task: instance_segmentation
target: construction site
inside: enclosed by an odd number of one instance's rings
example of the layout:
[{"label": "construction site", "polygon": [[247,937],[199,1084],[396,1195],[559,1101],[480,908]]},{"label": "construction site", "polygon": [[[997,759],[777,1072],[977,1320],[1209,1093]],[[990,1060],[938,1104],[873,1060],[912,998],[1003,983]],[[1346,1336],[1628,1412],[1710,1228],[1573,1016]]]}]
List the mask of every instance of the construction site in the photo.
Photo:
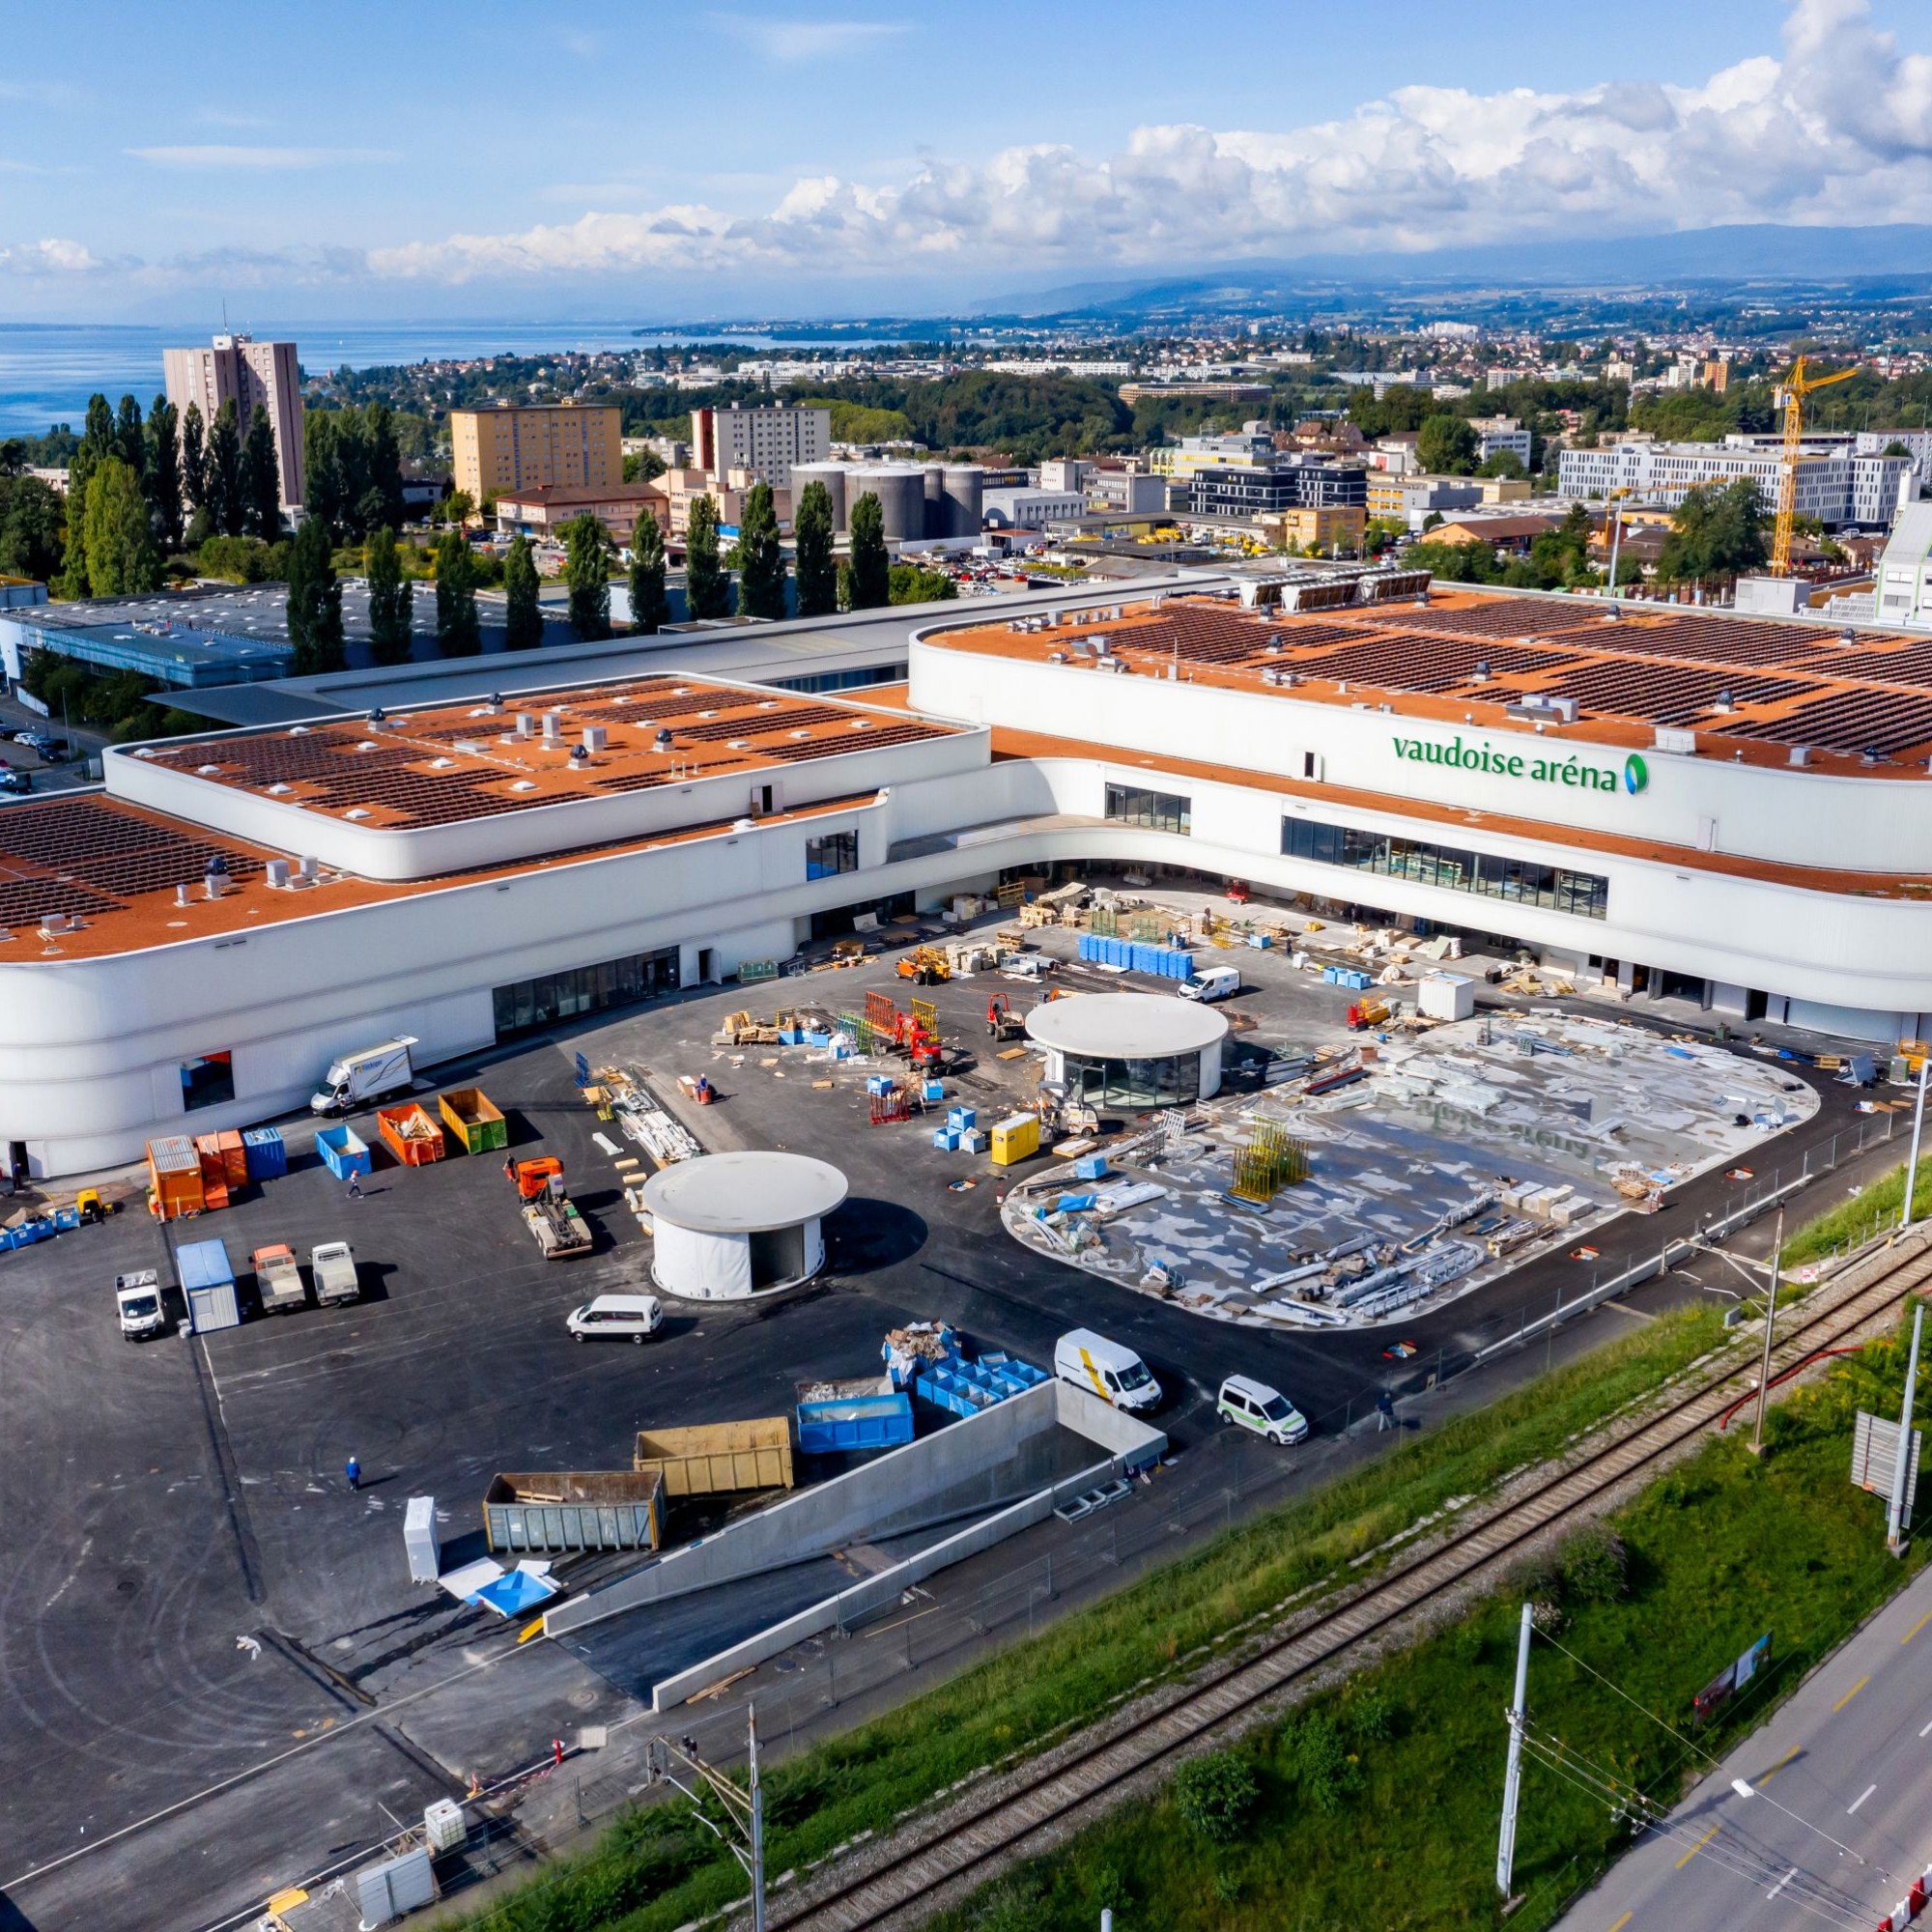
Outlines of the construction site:
[{"label": "construction site", "polygon": [[[328,1070],[402,1081],[327,1120],[156,1140],[144,1164],[97,1179],[97,1213],[55,1202],[43,1238],[11,1233],[6,1335],[25,1403],[23,1479],[54,1502],[0,1602],[37,1614],[35,1648],[2,1637],[14,1723],[44,1766],[20,1820],[17,1895],[42,1922],[156,1923],[155,1870],[190,1871],[189,1844],[221,1844],[221,1875],[170,1895],[161,1917],[205,1923],[273,1897],[287,1932],[348,1932],[380,1884],[459,1894],[628,1802],[651,1725],[741,1726],[743,1704],[801,1742],[981,1655],[1249,1510],[1346,1466],[1376,1401],[1478,1366],[1525,1315],[1595,1278],[1730,1205],[1792,1126],[1876,1141],[1891,1115],[1860,1115],[1870,1058],[1725,1040],[1511,955],[1192,878],[1069,867],[860,924],[730,988],[696,988],[425,1076],[373,1050]],[[1055,1376],[1061,1341],[1090,1327],[1142,1361],[1164,1394],[1148,1418]],[[1290,1450],[1216,1427],[1215,1391],[1237,1373],[1287,1392],[1314,1432]],[[70,1287],[78,1265],[159,1307],[147,1346]],[[65,1826],[78,1808],[130,1836],[73,1860]],[[439,1804],[442,1838],[391,1825]]]}]

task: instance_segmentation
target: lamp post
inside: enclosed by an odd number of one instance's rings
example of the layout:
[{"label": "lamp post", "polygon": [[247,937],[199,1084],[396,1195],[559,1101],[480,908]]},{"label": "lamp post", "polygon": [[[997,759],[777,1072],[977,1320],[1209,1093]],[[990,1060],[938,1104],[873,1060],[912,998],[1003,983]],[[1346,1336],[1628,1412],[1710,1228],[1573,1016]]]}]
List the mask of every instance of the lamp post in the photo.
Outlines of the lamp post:
[{"label": "lamp post", "polygon": [[1768,1401],[1776,1303],[1781,1263],[1783,1209],[1780,1205],[1776,1220],[1773,1254],[1771,1259],[1763,1355],[1754,1425],[1750,1450],[1755,1456],[1763,1453],[1762,1435]]}]

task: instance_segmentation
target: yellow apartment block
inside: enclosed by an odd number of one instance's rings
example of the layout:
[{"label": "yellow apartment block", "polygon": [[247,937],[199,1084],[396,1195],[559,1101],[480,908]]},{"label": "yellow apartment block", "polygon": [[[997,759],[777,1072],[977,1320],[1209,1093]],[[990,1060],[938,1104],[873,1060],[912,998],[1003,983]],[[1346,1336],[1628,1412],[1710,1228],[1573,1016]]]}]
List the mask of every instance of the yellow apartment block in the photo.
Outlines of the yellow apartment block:
[{"label": "yellow apartment block", "polygon": [[604,489],[622,482],[621,411],[613,406],[562,405],[452,411],[450,417],[455,486],[480,502],[488,496],[543,486]]}]

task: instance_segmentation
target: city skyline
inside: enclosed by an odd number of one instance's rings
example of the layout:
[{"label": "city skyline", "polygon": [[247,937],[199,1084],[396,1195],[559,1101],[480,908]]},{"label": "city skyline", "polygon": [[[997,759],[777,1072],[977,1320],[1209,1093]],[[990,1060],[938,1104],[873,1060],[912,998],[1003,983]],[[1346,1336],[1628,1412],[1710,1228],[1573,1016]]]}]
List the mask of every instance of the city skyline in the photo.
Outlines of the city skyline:
[{"label": "city skyline", "polygon": [[219,41],[243,83],[198,99],[193,84],[156,90],[163,26],[133,8],[97,4],[86,70],[73,67],[71,18],[20,23],[0,150],[0,320],[181,318],[230,295],[245,307],[325,315],[561,314],[625,308],[827,312],[980,300],[1091,276],[1190,271],[1208,264],[1379,252],[1426,260],[1434,249],[1758,222],[1861,225],[1932,220],[1932,39],[1913,10],[1889,0],[1800,0],[1684,11],[1636,0],[1609,35],[1577,36],[1559,12],[1505,3],[1472,23],[1406,5],[1372,45],[1349,22],[1286,8],[1259,25],[1274,55],[1255,62],[1145,6],[1065,9],[1018,43],[933,15],[850,4],[830,19],[716,9],[668,17],[610,5],[573,10],[567,25],[432,9],[409,61],[387,51],[385,17],[353,6],[324,42],[278,19],[202,3],[186,25]]}]

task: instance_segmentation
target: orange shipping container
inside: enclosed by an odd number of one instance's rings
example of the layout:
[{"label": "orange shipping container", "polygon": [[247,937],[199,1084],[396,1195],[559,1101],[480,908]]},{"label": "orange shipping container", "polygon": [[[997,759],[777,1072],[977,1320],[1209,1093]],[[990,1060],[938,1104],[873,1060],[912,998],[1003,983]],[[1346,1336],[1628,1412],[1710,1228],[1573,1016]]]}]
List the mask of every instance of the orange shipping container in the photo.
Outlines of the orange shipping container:
[{"label": "orange shipping container", "polygon": [[377,1121],[381,1136],[401,1162],[408,1165],[421,1165],[443,1159],[446,1151],[443,1130],[419,1104],[411,1103],[378,1110]]},{"label": "orange shipping container", "polygon": [[230,1189],[239,1189],[246,1185],[248,1179],[245,1145],[240,1130],[223,1130],[217,1137],[226,1183]]},{"label": "orange shipping container", "polygon": [[192,1143],[185,1137],[167,1137],[147,1143],[151,1191],[156,1210],[164,1221],[202,1211],[205,1204],[200,1163]]}]

